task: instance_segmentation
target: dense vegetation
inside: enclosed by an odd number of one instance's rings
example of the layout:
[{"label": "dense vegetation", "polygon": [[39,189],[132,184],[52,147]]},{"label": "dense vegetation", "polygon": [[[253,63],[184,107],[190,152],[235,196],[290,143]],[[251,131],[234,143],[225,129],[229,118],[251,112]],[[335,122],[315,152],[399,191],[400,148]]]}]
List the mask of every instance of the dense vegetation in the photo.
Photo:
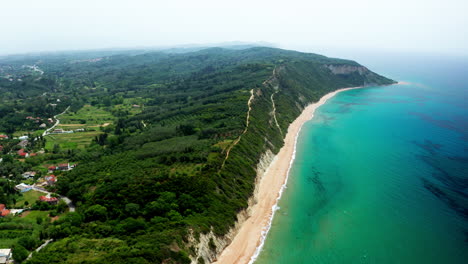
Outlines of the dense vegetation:
[{"label": "dense vegetation", "polygon": [[[325,94],[338,88],[374,84],[388,84],[392,81],[369,71],[335,74],[326,65],[343,65],[361,67],[356,62],[329,58],[323,56],[269,48],[254,48],[239,50],[213,48],[189,53],[174,53],[162,52],[121,54],[112,56],[81,54],[45,56],[40,58],[7,58],[5,65],[35,64],[45,72],[40,78],[32,77],[32,83],[2,80],[9,85],[0,85],[0,92],[9,91],[8,96],[2,97],[2,108],[8,114],[0,115],[0,132],[12,133],[15,129],[28,129],[24,123],[11,120],[31,113],[48,117],[71,105],[71,111],[77,112],[85,105],[111,108],[133,99],[140,99],[142,111],[135,113],[124,111],[111,111],[115,118],[114,122],[93,139],[94,143],[85,149],[68,152],[69,158],[80,163],[77,168],[61,176],[58,182],[58,192],[72,199],[77,206],[77,212],[68,214],[47,226],[43,236],[56,240],[26,263],[190,263],[190,256],[196,256],[197,249],[188,243],[189,233],[193,232],[194,236],[211,231],[218,236],[224,235],[234,223],[238,212],[247,207],[247,201],[254,189],[257,163],[264,152],[270,149],[274,154],[280,149],[288,126],[299,114],[306,105],[317,100]],[[47,98],[62,100],[53,111],[40,107],[26,108],[30,99],[43,106],[51,105]],[[252,99],[248,129],[246,119],[249,99]],[[23,85],[21,89],[11,88],[15,85]],[[274,114],[272,98],[276,106]]]}]

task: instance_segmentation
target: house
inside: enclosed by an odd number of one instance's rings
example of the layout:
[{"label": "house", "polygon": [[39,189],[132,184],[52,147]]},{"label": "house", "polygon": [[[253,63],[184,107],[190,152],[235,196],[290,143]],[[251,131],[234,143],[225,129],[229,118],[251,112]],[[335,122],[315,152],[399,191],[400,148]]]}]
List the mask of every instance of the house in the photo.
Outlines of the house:
[{"label": "house", "polygon": [[9,247],[8,249],[0,249],[0,264],[12,263],[12,251]]},{"label": "house", "polygon": [[23,140],[16,145],[18,145],[24,148],[25,147],[28,145],[29,141],[27,140]]},{"label": "house", "polygon": [[58,166],[58,170],[65,171],[67,171],[71,169],[70,164],[68,163],[64,164],[59,164]]},{"label": "house", "polygon": [[43,123],[38,127],[41,128],[45,128],[48,126],[44,123]]},{"label": "house", "polygon": [[75,132],[83,132],[86,130],[82,128],[78,128],[80,129],[76,129]]},{"label": "house", "polygon": [[5,204],[0,204],[0,217],[3,217],[7,216],[10,212],[10,210],[6,209],[6,208]]},{"label": "house", "polygon": [[26,134],[25,136],[18,137],[19,140],[27,140],[29,138]]},{"label": "house", "polygon": [[40,196],[39,199],[42,202],[46,202],[50,204],[57,204],[58,202],[58,198],[54,197],[52,197]]},{"label": "house", "polygon": [[21,192],[22,193],[26,192],[32,189],[32,186],[28,185],[24,183],[21,183],[17,185],[16,184],[15,189]]},{"label": "house", "polygon": [[52,133],[60,134],[65,132],[64,131],[63,129],[62,129],[54,129]]},{"label": "house", "polygon": [[49,166],[48,169],[49,173],[51,173],[57,169],[57,167],[55,166]]},{"label": "house", "polygon": [[7,139],[8,139],[10,138],[6,135],[2,134],[0,134],[0,140]]},{"label": "house", "polygon": [[45,179],[46,180],[48,185],[51,186],[55,184],[57,180],[56,176],[54,175],[48,175],[50,176],[46,176]]},{"label": "house", "polygon": [[131,106],[134,108],[140,108],[140,105],[134,104]]},{"label": "house", "polygon": [[22,157],[26,157],[25,158],[29,157],[29,154],[27,152],[26,153],[24,149],[19,149],[21,150],[18,150],[17,154]]},{"label": "house", "polygon": [[32,171],[28,172],[26,172],[22,174],[22,177],[26,179],[30,178],[34,178],[36,174],[36,172]]}]

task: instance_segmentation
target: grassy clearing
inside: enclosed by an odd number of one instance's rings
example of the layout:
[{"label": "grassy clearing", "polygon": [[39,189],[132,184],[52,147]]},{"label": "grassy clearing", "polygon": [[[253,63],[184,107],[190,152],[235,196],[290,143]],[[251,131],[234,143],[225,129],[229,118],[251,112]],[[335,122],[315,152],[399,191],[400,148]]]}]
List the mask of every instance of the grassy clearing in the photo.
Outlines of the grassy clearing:
[{"label": "grassy clearing", "polygon": [[36,210],[32,211],[28,211],[22,214],[26,215],[25,216],[21,218],[34,222],[36,222],[36,219],[39,217],[44,219],[49,216],[50,211],[41,211]]},{"label": "grassy clearing", "polygon": [[82,128],[97,128],[102,125],[106,123],[112,123],[116,120],[112,113],[104,108],[100,108],[93,106],[89,105],[85,105],[85,106],[76,112],[77,113],[68,112],[61,116],[60,117],[60,124],[58,128],[66,129],[66,130]]},{"label": "grassy clearing", "polygon": [[45,137],[47,141],[45,148],[50,151],[54,150],[53,149],[55,144],[59,144],[61,149],[80,149],[84,148],[89,145],[96,136],[102,133],[101,131],[90,131],[88,132],[79,132],[68,134],[59,134],[49,135]]},{"label": "grassy clearing", "polygon": [[33,190],[30,190],[30,191],[23,193],[23,195],[19,197],[15,205],[15,207],[21,208],[24,204],[27,200],[30,206],[36,202],[39,198],[40,196],[44,195],[44,193]]}]

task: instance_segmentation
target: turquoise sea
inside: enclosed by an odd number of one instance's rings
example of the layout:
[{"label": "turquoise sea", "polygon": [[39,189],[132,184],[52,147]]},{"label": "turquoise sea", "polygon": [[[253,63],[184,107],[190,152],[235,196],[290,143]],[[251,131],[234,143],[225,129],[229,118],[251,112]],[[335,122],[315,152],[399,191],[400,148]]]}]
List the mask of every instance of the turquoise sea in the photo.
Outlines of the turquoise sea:
[{"label": "turquoise sea", "polygon": [[388,58],[364,59],[364,64],[373,70],[396,80],[405,81],[410,84],[367,88],[342,92],[318,109],[314,119],[305,124],[298,138],[296,158],[292,166],[287,188],[284,192],[264,246],[255,264],[281,263],[468,263],[468,60],[452,58],[392,56]]}]

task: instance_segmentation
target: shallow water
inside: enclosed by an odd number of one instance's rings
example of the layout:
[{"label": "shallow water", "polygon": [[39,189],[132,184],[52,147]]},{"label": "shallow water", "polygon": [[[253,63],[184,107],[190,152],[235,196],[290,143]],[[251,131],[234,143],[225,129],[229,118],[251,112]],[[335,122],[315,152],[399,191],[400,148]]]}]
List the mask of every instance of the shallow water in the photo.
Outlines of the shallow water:
[{"label": "shallow water", "polygon": [[255,263],[464,263],[468,258],[468,88],[462,69],[468,69],[468,62],[453,60],[438,61],[438,67],[428,67],[425,59],[418,68],[398,70],[398,64],[392,64],[387,71],[394,78],[410,82],[410,84],[352,90],[340,93],[318,109],[313,120],[305,124],[298,138],[297,152],[288,183],[260,256]]}]

